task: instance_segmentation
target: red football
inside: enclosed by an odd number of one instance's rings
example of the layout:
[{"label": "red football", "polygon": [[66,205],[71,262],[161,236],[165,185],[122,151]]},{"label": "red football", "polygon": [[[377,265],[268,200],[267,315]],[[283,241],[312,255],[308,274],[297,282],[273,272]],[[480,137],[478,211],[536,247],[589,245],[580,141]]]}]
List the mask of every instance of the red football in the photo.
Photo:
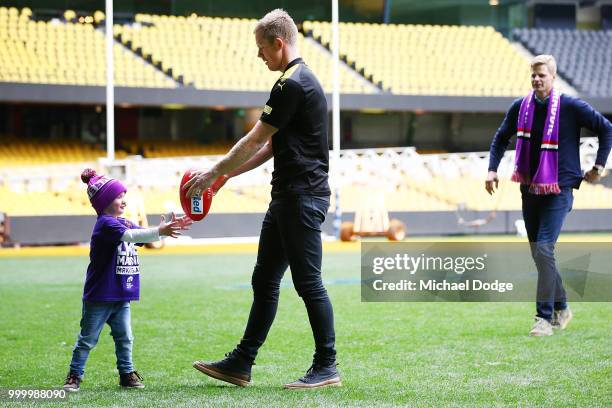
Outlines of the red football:
[{"label": "red football", "polygon": [[201,221],[208,213],[211,206],[213,196],[213,192],[212,188],[207,188],[201,196],[189,197],[186,196],[186,191],[183,191],[183,187],[187,181],[191,178],[191,174],[194,169],[188,169],[183,176],[179,188],[179,195],[182,208],[185,214],[194,221]]}]

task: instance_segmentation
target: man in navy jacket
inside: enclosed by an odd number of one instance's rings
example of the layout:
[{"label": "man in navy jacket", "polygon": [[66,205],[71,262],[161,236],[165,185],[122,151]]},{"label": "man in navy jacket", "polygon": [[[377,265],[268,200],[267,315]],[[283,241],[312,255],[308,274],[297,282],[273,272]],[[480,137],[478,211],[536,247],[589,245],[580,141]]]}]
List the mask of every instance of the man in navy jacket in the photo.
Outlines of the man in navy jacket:
[{"label": "man in navy jacket", "polygon": [[[521,181],[522,211],[534,261],[538,270],[538,285],[535,323],[530,334],[536,336],[553,335],[553,328],[564,329],[572,318],[572,312],[568,306],[565,291],[555,263],[554,248],[566,215],[571,210],[573,202],[573,189],[578,189],[583,179],[590,183],[595,183],[600,179],[612,146],[612,124],[602,115],[581,99],[563,94],[559,97],[558,136],[557,144],[543,140],[550,113],[549,104],[556,74],[556,62],[552,55],[539,55],[531,61],[531,82],[535,94],[531,127],[527,132],[518,127],[519,115],[524,98],[517,99],[511,106],[493,139],[490,149],[490,157],[485,189],[492,195],[498,185],[497,169],[512,136],[516,134],[530,144],[523,158],[524,167],[530,170]],[[556,193],[537,191],[533,185],[540,162],[550,148],[557,156]],[[580,167],[579,143],[581,128],[586,128],[598,135],[599,145],[594,166],[583,175]]]}]

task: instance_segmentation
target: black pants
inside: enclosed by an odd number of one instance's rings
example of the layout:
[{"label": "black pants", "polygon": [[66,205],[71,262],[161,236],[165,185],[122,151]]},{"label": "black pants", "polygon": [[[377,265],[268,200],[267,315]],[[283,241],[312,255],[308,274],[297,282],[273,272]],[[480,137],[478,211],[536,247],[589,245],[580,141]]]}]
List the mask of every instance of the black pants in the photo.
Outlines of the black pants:
[{"label": "black pants", "polygon": [[254,297],[248,322],[243,337],[236,350],[248,360],[253,361],[265,340],[276,315],[281,279],[289,265],[294,286],[298,294],[304,300],[315,342],[315,350],[314,361],[327,366],[335,362],[335,336],[332,306],[321,278],[322,246],[321,237],[321,225],[325,218],[329,205],[329,198],[309,195],[274,197],[270,204],[262,225],[257,259],[252,278]]}]

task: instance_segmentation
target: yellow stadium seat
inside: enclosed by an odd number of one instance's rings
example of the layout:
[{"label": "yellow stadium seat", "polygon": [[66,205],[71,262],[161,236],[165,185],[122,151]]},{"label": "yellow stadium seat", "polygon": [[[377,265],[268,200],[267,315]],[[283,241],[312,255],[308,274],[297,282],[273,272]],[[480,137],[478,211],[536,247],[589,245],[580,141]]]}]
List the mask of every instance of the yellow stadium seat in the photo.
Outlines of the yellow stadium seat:
[{"label": "yellow stadium seat", "polygon": [[[510,43],[491,27],[444,26],[432,25],[409,25],[354,23],[340,23],[340,52],[364,68],[367,75],[373,75],[376,81],[381,81],[395,93],[411,93],[440,95],[511,96],[522,95],[529,89],[528,74],[528,61],[513,48]],[[326,22],[305,22],[305,28],[312,30],[314,38],[321,38],[322,43],[329,43],[331,36],[331,24]],[[397,63],[388,63],[391,57]]]},{"label": "yellow stadium seat", "polygon": [[[12,75],[2,76],[1,80],[54,84],[61,83],[77,85],[99,85],[99,81],[91,79],[85,80],[77,74],[90,67],[99,76],[104,77],[105,67],[104,63],[105,47],[104,32],[95,29],[93,25],[69,22],[77,19],[74,11],[68,10],[64,13],[65,21],[35,21],[31,19],[32,11],[25,7],[19,15],[16,8],[0,8],[0,18],[7,20],[6,24],[0,23],[1,48],[7,58],[0,58],[0,72],[10,72]],[[133,85],[141,87],[176,87],[175,83],[138,56],[126,53],[122,46],[115,46],[115,57],[116,86],[127,86],[127,77],[134,78]],[[102,17],[98,11],[97,18]]]}]

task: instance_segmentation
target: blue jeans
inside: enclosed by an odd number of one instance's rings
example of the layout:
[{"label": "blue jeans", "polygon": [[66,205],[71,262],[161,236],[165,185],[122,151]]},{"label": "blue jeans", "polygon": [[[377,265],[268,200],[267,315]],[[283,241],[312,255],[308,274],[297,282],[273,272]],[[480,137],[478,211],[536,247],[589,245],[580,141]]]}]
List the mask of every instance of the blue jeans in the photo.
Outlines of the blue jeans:
[{"label": "blue jeans", "polygon": [[248,361],[254,361],[259,349],[263,344],[276,315],[281,279],[289,265],[294,286],[305,304],[315,343],[314,361],[322,365],[334,364],[336,355],[333,308],[321,278],[322,250],[321,227],[329,207],[329,198],[307,195],[290,196],[273,198],[262,224],[257,259],[252,278],[254,297],[248,321],[243,338],[236,350]]},{"label": "blue jeans", "polygon": [[573,202],[573,193],[572,188],[562,188],[560,194],[542,195],[537,195],[529,193],[526,185],[521,185],[523,215],[531,248],[531,252],[538,271],[538,277],[536,307],[537,316],[550,321],[554,310],[563,310],[567,308],[566,294],[561,277],[557,269],[554,254],[554,248],[566,216],[572,208]]},{"label": "blue jeans", "polygon": [[83,301],[82,317],[80,324],[81,329],[74,348],[69,371],[83,377],[90,350],[94,348],[105,323],[109,324],[114,341],[117,360],[117,367],[121,375],[135,371],[132,360],[132,351],[133,339],[131,327],[130,302],[122,301],[97,302]]}]

